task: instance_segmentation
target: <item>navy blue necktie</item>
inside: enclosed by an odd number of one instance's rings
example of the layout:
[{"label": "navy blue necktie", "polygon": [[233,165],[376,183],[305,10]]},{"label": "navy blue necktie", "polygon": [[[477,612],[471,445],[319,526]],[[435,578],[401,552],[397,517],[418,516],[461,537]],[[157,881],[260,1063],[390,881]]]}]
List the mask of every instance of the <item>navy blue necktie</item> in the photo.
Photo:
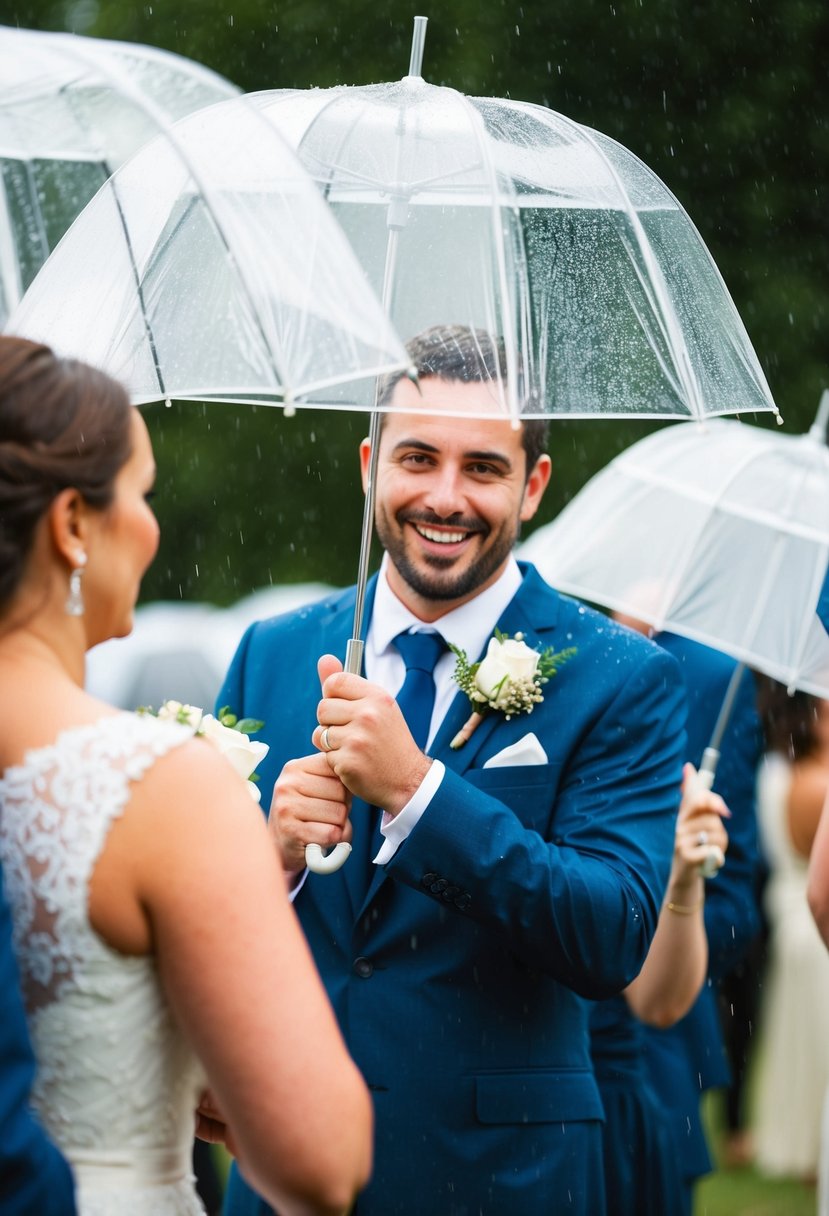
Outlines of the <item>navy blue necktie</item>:
[{"label": "navy blue necktie", "polygon": [[420,748],[425,750],[435,701],[436,690],[433,675],[436,662],[448,647],[440,634],[433,632],[403,632],[393,640],[406,665],[406,673],[404,683],[397,697],[397,701],[413,737]]}]

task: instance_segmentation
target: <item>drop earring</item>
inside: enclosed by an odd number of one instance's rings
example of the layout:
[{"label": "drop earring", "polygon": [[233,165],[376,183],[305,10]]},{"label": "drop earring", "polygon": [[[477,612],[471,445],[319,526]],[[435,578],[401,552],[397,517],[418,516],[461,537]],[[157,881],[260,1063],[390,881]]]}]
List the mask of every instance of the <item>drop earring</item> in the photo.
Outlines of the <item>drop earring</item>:
[{"label": "drop earring", "polygon": [[69,593],[65,605],[66,614],[73,617],[81,617],[84,612],[84,604],[81,585],[83,572],[87,559],[85,554],[80,554],[77,559],[77,564],[71,571],[69,582]]}]

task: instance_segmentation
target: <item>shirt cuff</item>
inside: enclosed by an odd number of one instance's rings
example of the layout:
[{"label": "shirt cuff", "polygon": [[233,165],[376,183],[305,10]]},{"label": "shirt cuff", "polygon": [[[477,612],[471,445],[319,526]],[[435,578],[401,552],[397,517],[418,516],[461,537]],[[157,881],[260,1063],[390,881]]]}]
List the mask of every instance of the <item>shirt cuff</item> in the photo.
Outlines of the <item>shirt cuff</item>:
[{"label": "shirt cuff", "polygon": [[383,865],[390,861],[400,846],[408,837],[427,808],[437,791],[443,779],[445,767],[441,761],[433,760],[428,772],[413,796],[397,815],[393,817],[384,812],[380,828],[384,841],[374,859],[374,864]]},{"label": "shirt cuff", "polygon": [[287,876],[289,883],[295,884],[290,886],[288,892],[289,900],[292,904],[305,883],[309,872],[305,867],[303,870],[288,872]]}]

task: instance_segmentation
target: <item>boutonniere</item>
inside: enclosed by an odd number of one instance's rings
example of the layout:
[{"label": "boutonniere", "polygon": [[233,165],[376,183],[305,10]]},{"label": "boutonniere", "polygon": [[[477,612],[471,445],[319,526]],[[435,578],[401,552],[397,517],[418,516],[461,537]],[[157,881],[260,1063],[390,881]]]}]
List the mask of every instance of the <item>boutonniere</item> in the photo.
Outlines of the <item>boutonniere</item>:
[{"label": "boutonniere", "polygon": [[454,678],[460,689],[468,696],[474,712],[449,744],[454,749],[460,748],[471,736],[487,712],[494,710],[503,712],[507,720],[520,714],[531,713],[534,707],[544,699],[542,688],[556,673],[562,665],[577,652],[575,646],[555,653],[551,646],[541,651],[528,646],[521,631],[511,637],[496,630],[489,642],[486,655],[480,662],[470,663],[464,650],[449,644],[457,659]]},{"label": "boutonniere", "polygon": [[254,771],[269,752],[269,745],[249,739],[250,735],[262,729],[264,722],[249,718],[238,719],[227,705],[220,709],[217,716],[203,712],[201,708],[169,699],[156,711],[149,707],[139,707],[136,713],[153,715],[161,720],[174,721],[194,727],[195,735],[207,739],[247,781],[250,794],[256,801],[260,801],[260,792],[255,783],[259,780]]}]

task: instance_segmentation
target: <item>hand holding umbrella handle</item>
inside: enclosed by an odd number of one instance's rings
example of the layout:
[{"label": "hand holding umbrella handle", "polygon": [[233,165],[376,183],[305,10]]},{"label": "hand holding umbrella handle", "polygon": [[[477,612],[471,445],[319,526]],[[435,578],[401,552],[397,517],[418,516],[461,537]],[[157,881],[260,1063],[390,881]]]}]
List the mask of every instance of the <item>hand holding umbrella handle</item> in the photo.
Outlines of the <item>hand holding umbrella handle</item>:
[{"label": "hand holding umbrella handle", "polygon": [[[327,875],[335,872],[344,864],[351,852],[351,845],[345,842],[340,842],[326,853],[318,843],[306,845],[305,854],[306,867],[313,873]],[[344,670],[353,674],[361,674],[364,643],[359,637],[362,621],[362,594],[360,587],[364,588],[367,575],[362,570],[358,583],[358,603],[355,612],[354,636],[348,641],[344,665]],[[372,415],[372,425],[377,415]]]},{"label": "hand holding umbrella handle", "polygon": [[[713,787],[719,755],[719,751],[715,748],[709,746],[704,752],[701,764],[695,778],[697,785],[704,789],[709,790]],[[703,878],[708,879],[716,877],[725,862],[725,855],[720,847],[712,844],[703,862],[699,865],[698,870]]]}]

